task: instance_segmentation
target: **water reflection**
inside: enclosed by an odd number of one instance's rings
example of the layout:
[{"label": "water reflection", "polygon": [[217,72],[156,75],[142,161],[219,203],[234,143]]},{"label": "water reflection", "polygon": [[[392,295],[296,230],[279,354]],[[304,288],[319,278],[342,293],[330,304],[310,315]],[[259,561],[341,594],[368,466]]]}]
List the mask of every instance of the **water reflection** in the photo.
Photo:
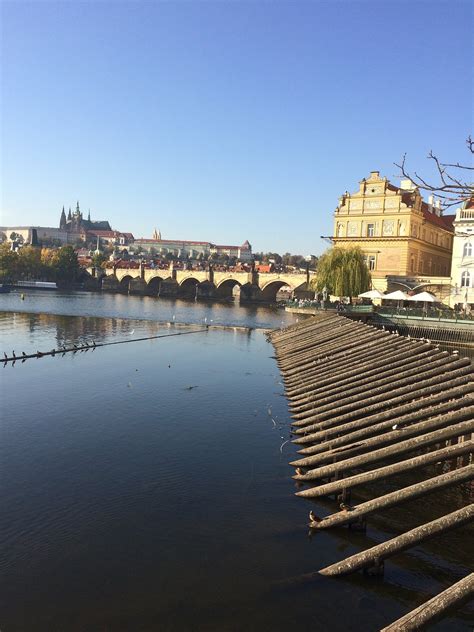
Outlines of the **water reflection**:
[{"label": "water reflection", "polygon": [[299,317],[285,312],[281,307],[255,304],[241,305],[237,303],[202,302],[187,301],[182,299],[173,299],[82,292],[51,292],[35,290],[26,295],[25,300],[20,300],[20,293],[16,292],[0,295],[0,311],[43,313],[55,314],[111,317],[143,319],[165,322],[244,326],[258,328],[274,328],[295,322]]},{"label": "water reflection", "polygon": [[[377,630],[461,577],[474,544],[466,529],[392,560],[383,581],[368,581],[360,574],[341,581],[319,577],[313,585],[281,584],[281,580],[314,571],[346,555],[390,537],[399,528],[400,514],[384,514],[371,521],[367,536],[341,529],[307,538],[307,518],[309,505],[320,515],[335,510],[331,500],[311,504],[295,497],[288,461],[296,457],[295,445],[281,443],[289,438],[289,417],[280,376],[262,332],[237,328],[209,329],[198,334],[102,348],[95,352],[29,361],[1,372],[2,417],[0,450],[3,519],[0,525],[3,585],[0,595],[3,626],[8,631],[169,630]],[[46,348],[81,340],[107,341],[177,330],[177,325],[136,319],[58,316],[47,314],[5,313],[0,316],[0,338],[14,348]],[[452,631],[465,627],[470,611],[465,609],[432,629]],[[419,504],[406,510],[414,521],[445,508]],[[463,500],[456,490],[455,503]],[[386,486],[401,484],[396,478]]]}]

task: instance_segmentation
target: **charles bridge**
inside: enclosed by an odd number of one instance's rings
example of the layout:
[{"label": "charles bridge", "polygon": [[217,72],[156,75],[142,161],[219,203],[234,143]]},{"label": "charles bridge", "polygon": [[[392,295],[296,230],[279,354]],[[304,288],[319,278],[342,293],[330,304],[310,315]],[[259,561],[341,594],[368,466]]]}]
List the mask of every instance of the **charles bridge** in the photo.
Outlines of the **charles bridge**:
[{"label": "charles bridge", "polygon": [[98,275],[95,268],[87,268],[90,277],[95,277],[102,290],[107,291],[156,296],[181,296],[185,297],[227,299],[238,297],[242,301],[251,301],[274,302],[278,291],[284,286],[288,286],[293,296],[304,294],[307,290],[310,273],[264,273],[253,270],[248,272],[242,271],[218,271],[211,268],[207,270],[185,270],[177,269],[170,265],[169,269],[149,268],[142,265],[137,268],[107,268]]}]

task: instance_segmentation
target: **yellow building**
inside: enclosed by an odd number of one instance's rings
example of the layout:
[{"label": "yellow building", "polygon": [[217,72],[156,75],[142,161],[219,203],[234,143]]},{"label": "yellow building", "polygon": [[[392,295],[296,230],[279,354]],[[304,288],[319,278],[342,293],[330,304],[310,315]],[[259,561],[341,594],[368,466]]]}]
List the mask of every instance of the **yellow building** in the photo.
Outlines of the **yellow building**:
[{"label": "yellow building", "polygon": [[449,285],[453,239],[453,216],[443,216],[439,203],[433,205],[432,196],[429,204],[423,200],[419,191],[410,180],[402,180],[400,187],[393,185],[377,171],[373,171],[368,178],[361,181],[358,191],[351,194],[346,192],[341,198],[335,212],[333,243],[338,246],[359,246],[363,251],[372,276],[373,286],[382,291],[422,285]]}]

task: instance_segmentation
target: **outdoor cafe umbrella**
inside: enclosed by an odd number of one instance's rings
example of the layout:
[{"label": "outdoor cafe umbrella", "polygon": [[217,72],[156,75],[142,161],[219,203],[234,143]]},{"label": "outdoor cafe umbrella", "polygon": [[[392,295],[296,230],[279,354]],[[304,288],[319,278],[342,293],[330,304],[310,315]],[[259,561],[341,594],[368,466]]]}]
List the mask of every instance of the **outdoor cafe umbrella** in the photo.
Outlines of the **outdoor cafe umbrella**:
[{"label": "outdoor cafe umbrella", "polygon": [[423,309],[426,313],[427,309],[427,303],[433,303],[437,300],[433,295],[428,292],[425,291],[411,296],[409,296],[407,300],[417,302],[423,302]]},{"label": "outdoor cafe umbrella", "polygon": [[429,302],[436,302],[437,299],[431,294],[430,293],[425,291],[411,296],[408,296],[407,300],[412,301],[418,301],[426,303]]},{"label": "outdoor cafe umbrella", "polygon": [[382,299],[386,296],[378,290],[374,289],[369,291],[362,293],[358,295],[358,298],[378,299]]},{"label": "outdoor cafe umbrella", "polygon": [[399,290],[383,295],[383,299],[391,300],[395,300],[398,301],[398,307],[400,307],[400,301],[404,301],[409,299],[409,296],[401,290]]}]

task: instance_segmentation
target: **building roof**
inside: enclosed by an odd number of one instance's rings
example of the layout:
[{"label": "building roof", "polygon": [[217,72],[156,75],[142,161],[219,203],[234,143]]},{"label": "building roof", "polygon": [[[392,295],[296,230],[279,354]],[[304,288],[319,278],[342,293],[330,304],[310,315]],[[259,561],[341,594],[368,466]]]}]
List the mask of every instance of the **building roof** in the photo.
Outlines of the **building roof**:
[{"label": "building roof", "polygon": [[436,213],[430,212],[426,207],[429,206],[423,203],[422,211],[425,220],[435,225],[448,231],[453,232],[453,222],[455,218],[455,215],[444,215],[438,216]]},{"label": "building roof", "polygon": [[123,236],[129,239],[133,240],[134,238],[132,233],[123,233],[119,231],[113,230],[98,230],[93,229],[86,231],[89,233],[97,237],[108,238],[115,238]]},{"label": "building roof", "polygon": [[209,246],[211,245],[210,242],[197,241],[177,240],[166,239],[166,240],[162,239],[144,238],[140,238],[135,240],[136,243],[153,243],[165,245],[170,244],[183,244]]}]

